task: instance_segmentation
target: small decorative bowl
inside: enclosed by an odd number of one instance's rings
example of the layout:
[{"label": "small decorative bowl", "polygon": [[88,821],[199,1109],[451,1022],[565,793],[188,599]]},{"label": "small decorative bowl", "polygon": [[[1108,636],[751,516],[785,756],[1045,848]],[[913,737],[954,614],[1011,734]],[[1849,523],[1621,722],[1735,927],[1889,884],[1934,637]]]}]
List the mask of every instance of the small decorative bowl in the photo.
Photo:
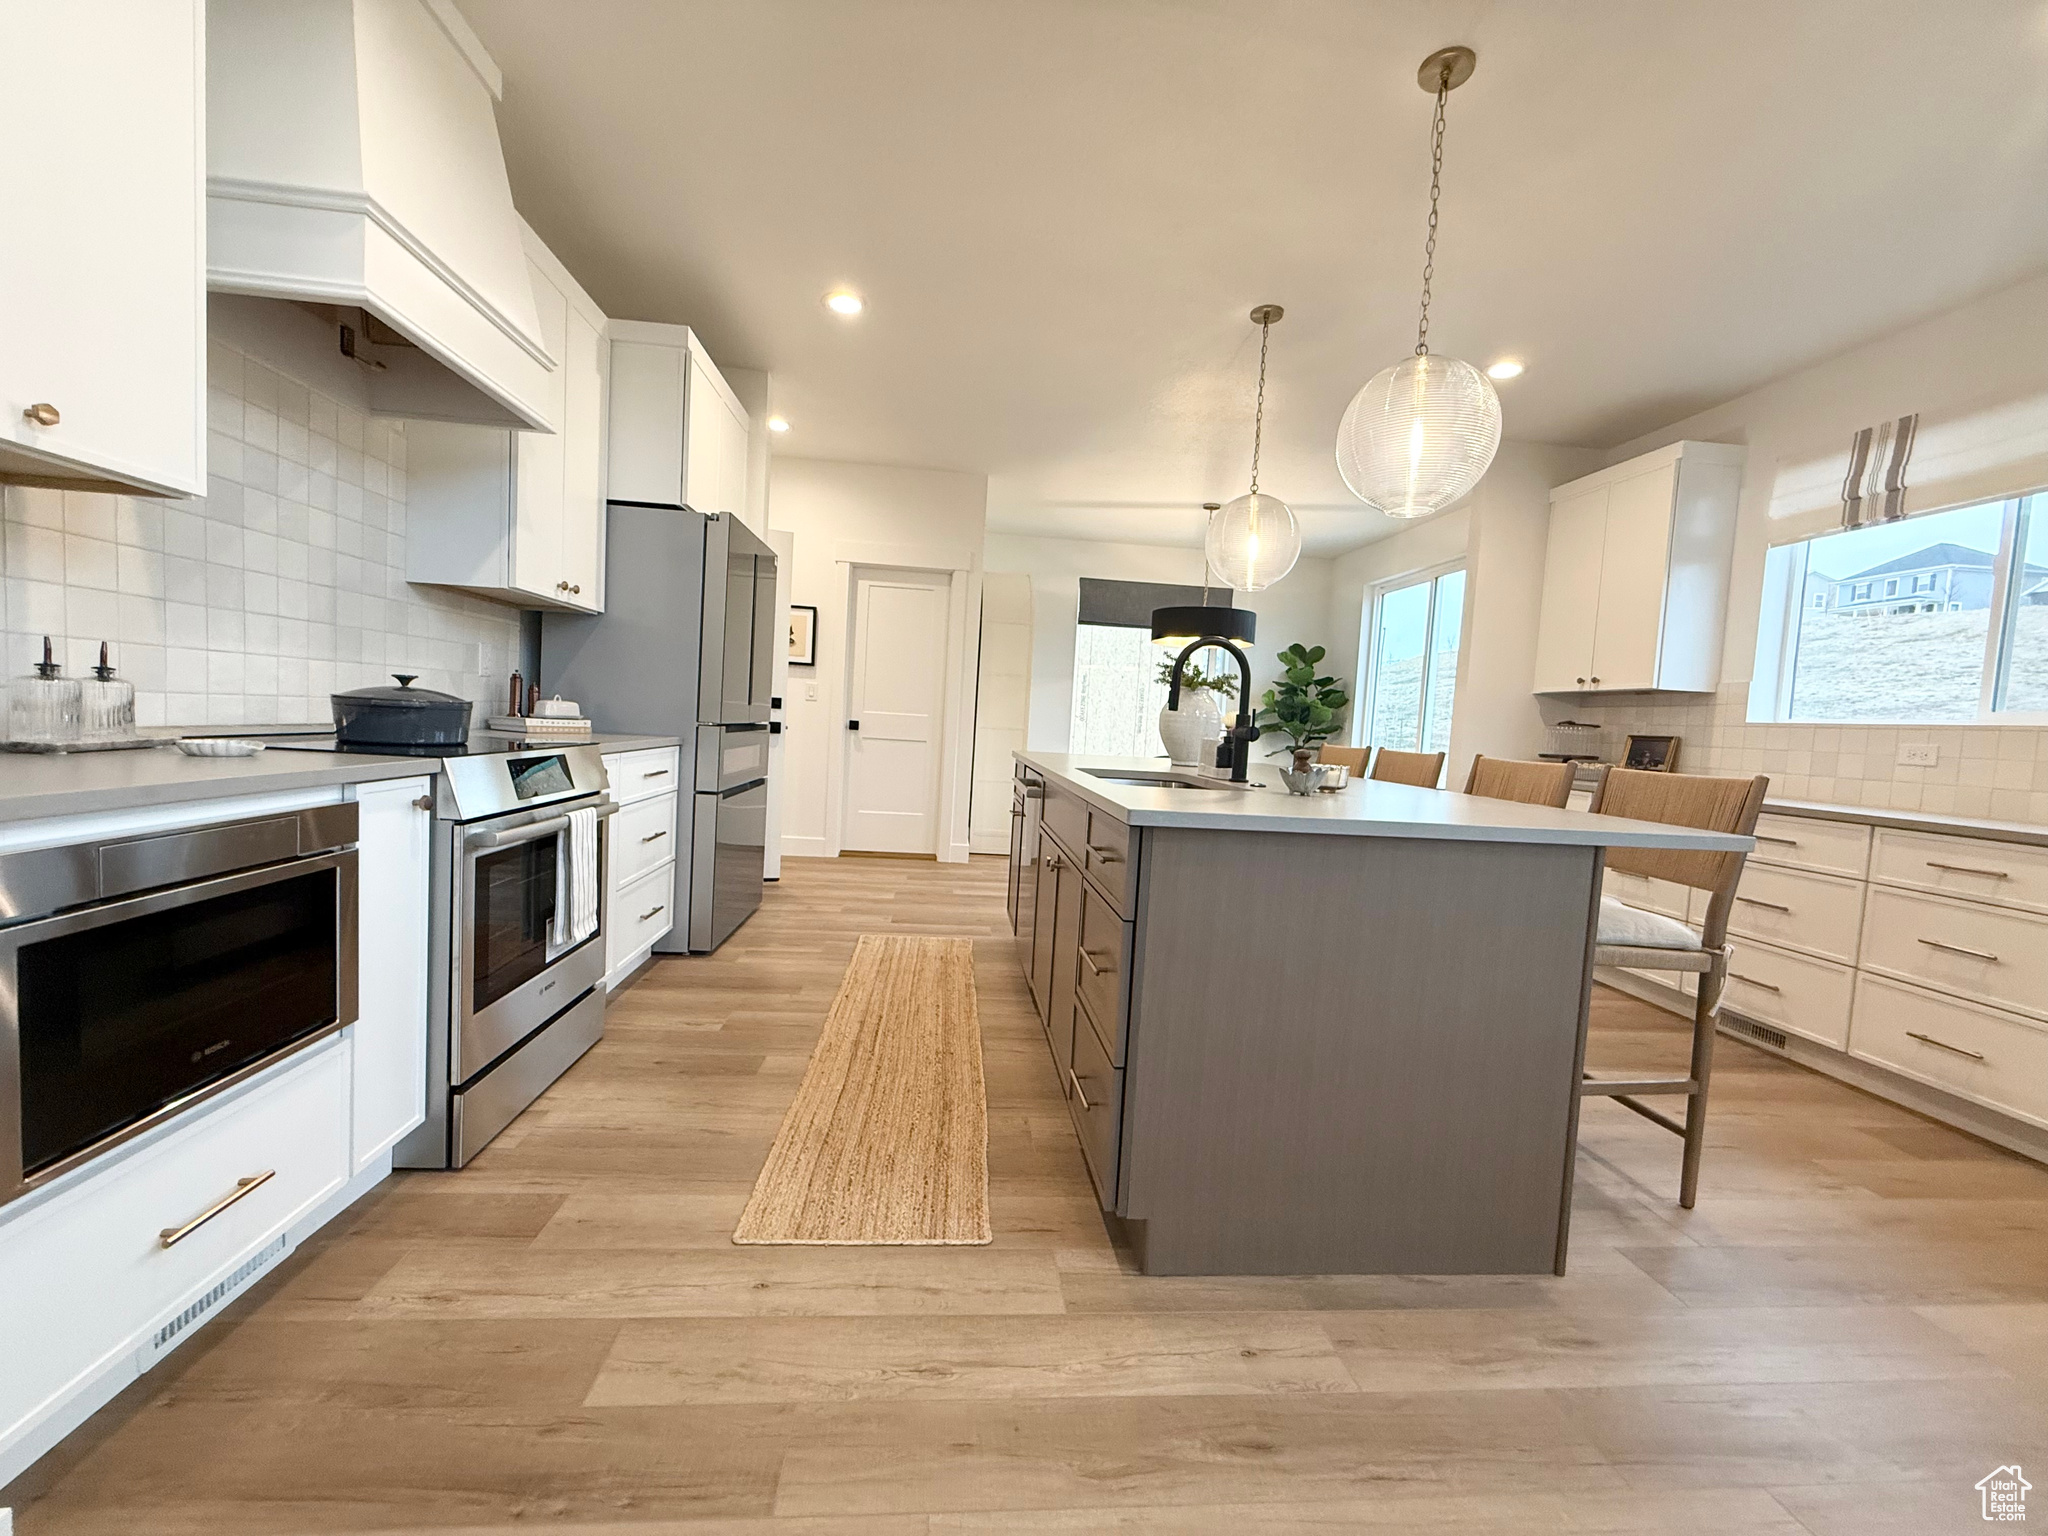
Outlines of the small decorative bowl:
[{"label": "small decorative bowl", "polygon": [[1348,766],[1343,764],[1327,763],[1317,765],[1317,770],[1321,776],[1318,788],[1325,793],[1333,793],[1345,787],[1349,783],[1350,771]]},{"label": "small decorative bowl", "polygon": [[1300,772],[1285,768],[1279,769],[1279,774],[1289,794],[1306,797],[1315,794],[1322,777],[1320,766],[1312,765],[1308,770]]},{"label": "small decorative bowl", "polygon": [[178,750],[188,756],[210,758],[245,758],[261,754],[265,749],[265,744],[257,741],[228,738],[181,738],[176,743]]}]

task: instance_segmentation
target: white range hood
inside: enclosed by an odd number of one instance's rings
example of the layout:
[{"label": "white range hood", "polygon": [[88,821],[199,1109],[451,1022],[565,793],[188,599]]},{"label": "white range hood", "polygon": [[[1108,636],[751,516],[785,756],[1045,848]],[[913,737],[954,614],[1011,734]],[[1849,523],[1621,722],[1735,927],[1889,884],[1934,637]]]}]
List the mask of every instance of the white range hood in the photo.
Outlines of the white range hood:
[{"label": "white range hood", "polygon": [[380,413],[551,430],[546,379],[556,364],[544,345],[492,109],[502,84],[494,63],[449,0],[209,0],[207,26],[208,287],[216,291],[298,301],[324,308],[338,338],[368,369],[370,407]]}]

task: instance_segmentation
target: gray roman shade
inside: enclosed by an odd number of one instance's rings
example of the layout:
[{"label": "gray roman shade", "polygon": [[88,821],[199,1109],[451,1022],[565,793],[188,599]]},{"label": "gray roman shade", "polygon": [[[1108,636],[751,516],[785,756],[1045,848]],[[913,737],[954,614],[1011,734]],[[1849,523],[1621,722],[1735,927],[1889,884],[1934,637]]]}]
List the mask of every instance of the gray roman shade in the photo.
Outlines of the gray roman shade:
[{"label": "gray roman shade", "polygon": [[[1204,590],[1195,586],[1088,578],[1079,578],[1079,623],[1151,629],[1153,611],[1159,608],[1204,606]],[[1232,608],[1232,591],[1227,588],[1209,588],[1205,605],[1218,608]]]}]

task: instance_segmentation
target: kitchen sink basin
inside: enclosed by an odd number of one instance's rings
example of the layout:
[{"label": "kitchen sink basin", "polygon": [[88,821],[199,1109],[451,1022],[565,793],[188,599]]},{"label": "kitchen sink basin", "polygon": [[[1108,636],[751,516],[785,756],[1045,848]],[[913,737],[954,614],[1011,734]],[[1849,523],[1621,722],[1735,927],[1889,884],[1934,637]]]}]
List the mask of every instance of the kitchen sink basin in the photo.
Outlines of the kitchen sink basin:
[{"label": "kitchen sink basin", "polygon": [[1261,787],[1251,783],[1234,783],[1223,779],[1161,771],[1135,770],[1083,770],[1089,776],[1112,782],[1151,787],[1215,791],[1242,791]]}]

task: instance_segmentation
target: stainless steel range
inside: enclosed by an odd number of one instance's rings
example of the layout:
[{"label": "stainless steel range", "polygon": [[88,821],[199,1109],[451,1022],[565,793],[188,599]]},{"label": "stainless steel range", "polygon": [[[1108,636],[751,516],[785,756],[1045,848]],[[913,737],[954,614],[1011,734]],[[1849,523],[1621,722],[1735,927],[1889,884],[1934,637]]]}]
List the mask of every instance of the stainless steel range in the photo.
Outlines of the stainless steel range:
[{"label": "stainless steel range", "polygon": [[582,875],[596,883],[597,926],[579,935],[563,917],[562,903],[574,901],[571,813],[591,810],[600,822],[616,810],[597,745],[481,744],[474,737],[468,754],[442,757],[436,783],[433,847],[428,1119],[397,1148],[396,1163],[406,1168],[462,1167],[597,1041],[603,1028],[605,840],[598,828],[594,866]]}]

